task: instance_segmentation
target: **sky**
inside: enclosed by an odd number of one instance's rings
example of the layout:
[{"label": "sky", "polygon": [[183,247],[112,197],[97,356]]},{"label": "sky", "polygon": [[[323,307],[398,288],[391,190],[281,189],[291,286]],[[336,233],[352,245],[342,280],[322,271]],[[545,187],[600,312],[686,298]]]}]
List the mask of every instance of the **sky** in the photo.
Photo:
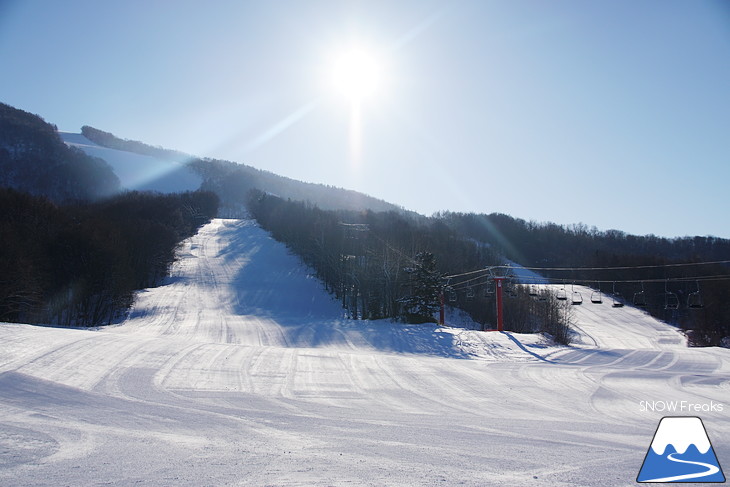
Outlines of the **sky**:
[{"label": "sky", "polygon": [[[724,1],[622,0],[607,2],[557,1],[348,1],[288,0],[266,1],[162,1],[0,0],[0,101],[37,114],[63,131],[77,132],[86,124],[119,136],[198,155],[235,161],[301,180],[354,189],[426,215],[441,211],[504,213],[535,222],[582,223],[600,229],[664,236],[709,235],[730,238],[730,21],[730,5]],[[355,53],[366,53],[353,81],[375,78],[365,95],[333,83],[333,72]]]}]

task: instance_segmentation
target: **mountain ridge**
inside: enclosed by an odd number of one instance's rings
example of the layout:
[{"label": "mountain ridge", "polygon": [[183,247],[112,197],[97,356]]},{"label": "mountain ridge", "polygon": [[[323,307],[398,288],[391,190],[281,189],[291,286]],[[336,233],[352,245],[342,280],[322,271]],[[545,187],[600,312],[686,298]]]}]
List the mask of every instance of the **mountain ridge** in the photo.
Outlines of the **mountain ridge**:
[{"label": "mountain ridge", "polygon": [[357,191],[315,183],[301,181],[238,162],[190,155],[180,151],[154,146],[138,141],[120,138],[111,133],[86,125],[81,128],[81,134],[94,143],[106,148],[154,157],[183,164],[190,168],[203,179],[201,189],[214,191],[221,199],[221,216],[232,217],[246,217],[245,204],[250,190],[255,189],[300,201],[305,201],[327,210],[392,211],[416,214],[396,205]]}]

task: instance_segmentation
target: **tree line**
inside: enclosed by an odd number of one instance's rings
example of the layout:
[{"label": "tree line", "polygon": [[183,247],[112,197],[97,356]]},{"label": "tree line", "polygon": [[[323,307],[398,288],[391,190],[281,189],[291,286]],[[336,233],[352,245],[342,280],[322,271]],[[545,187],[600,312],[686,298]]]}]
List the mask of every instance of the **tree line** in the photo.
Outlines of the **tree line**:
[{"label": "tree line", "polygon": [[[563,226],[552,223],[529,222],[503,214],[439,213],[430,218],[394,212],[323,210],[310,203],[292,201],[254,190],[249,200],[250,213],[278,240],[284,242],[307,263],[313,267],[328,289],[335,294],[352,317],[365,319],[394,318],[405,320],[431,319],[421,296],[412,291],[422,285],[412,279],[431,254],[435,271],[440,277],[505,264],[504,257],[529,267],[572,267],[572,271],[541,271],[542,275],[555,283],[585,283],[601,291],[609,305],[613,299],[630,304],[640,292],[646,299],[645,309],[656,317],[686,330],[692,344],[700,346],[721,345],[730,339],[730,280],[693,280],[692,276],[722,276],[728,274],[728,264],[698,264],[730,258],[730,240],[713,237],[685,237],[670,239],[650,235],[637,236],[614,230],[602,232],[582,224]],[[559,341],[569,341],[570,306],[552,296],[534,297],[521,286],[505,301],[505,326],[512,331],[548,332]],[[491,281],[485,278],[463,285],[441,281],[441,286],[452,287],[455,301],[448,303],[467,311],[478,323],[495,324],[496,316]],[[627,269],[580,270],[594,268],[623,267]],[[701,307],[689,306],[697,299],[701,299]],[[695,262],[697,266],[671,266]],[[420,299],[422,311],[414,312]],[[677,306],[669,305],[669,298],[675,299]]]},{"label": "tree line", "polygon": [[92,326],[108,324],[121,317],[133,302],[134,291],[155,285],[167,274],[179,242],[195,233],[200,226],[216,215],[218,198],[210,192],[195,192],[167,195],[134,192],[123,194],[101,202],[58,205],[45,198],[3,187],[0,191],[0,234],[3,238],[0,254],[0,321],[52,324],[70,326]]},{"label": "tree line", "polygon": [[[576,269],[569,271],[540,271],[543,276],[557,283],[583,282],[609,296],[617,296],[618,300],[632,304],[639,294],[644,298],[646,311],[658,318],[687,330],[691,343],[701,346],[727,345],[730,340],[730,279],[704,280],[703,276],[725,276],[730,274],[730,266],[726,264],[699,264],[730,259],[730,240],[711,236],[664,238],[653,235],[637,236],[616,230],[600,231],[582,224],[564,226],[551,223],[530,222],[502,214],[482,214],[445,212],[434,215],[450,228],[460,234],[489,246],[510,259],[528,267],[567,267]],[[688,306],[695,297],[701,299],[701,308]],[[677,307],[669,305],[673,294],[676,298]],[[583,270],[579,268],[610,268],[601,270]]]},{"label": "tree line", "polygon": [[[449,283],[444,276],[502,264],[502,258],[490,247],[465,237],[438,218],[416,217],[396,212],[324,210],[310,203],[288,200],[255,190],[250,193],[248,209],[263,228],[269,231],[274,238],[284,243],[306,263],[312,267],[327,289],[336,296],[352,319],[374,319],[391,318],[413,323],[432,321],[440,305],[441,293]],[[515,312],[507,313],[505,327],[516,331],[547,332],[566,344],[569,340],[569,317],[555,300],[537,303],[525,292],[514,295],[508,306]],[[456,290],[458,300],[448,303],[466,310],[478,323],[493,324],[496,319],[494,297],[482,293],[468,297],[467,288]],[[519,321],[528,315],[530,320]]]}]

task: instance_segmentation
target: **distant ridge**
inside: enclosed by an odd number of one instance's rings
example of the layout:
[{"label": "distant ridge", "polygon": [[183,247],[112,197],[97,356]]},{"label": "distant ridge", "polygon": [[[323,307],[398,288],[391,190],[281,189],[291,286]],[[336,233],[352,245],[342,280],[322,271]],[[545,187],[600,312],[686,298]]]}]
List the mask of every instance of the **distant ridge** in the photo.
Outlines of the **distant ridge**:
[{"label": "distant ridge", "polygon": [[61,139],[68,145],[86,153],[87,155],[101,159],[111,166],[120,183],[120,190],[143,191],[151,191],[166,194],[198,190],[204,180],[187,163],[154,155],[146,155],[102,146],[92,141],[83,135],[77,133],[59,132]]},{"label": "distant ridge", "polygon": [[88,201],[95,200],[115,194],[119,189],[120,181],[107,163],[84,152],[68,146],[60,139],[56,126],[47,122],[39,116],[0,102],[0,188],[5,187],[38,196],[44,196],[57,203],[69,201]]},{"label": "distant ridge", "polygon": [[245,207],[249,192],[254,189],[277,195],[283,198],[308,202],[324,210],[393,211],[400,213],[409,213],[401,207],[356,191],[314,183],[303,182],[236,162],[207,158],[202,158],[181,152],[154,146],[138,141],[122,139],[110,133],[86,125],[82,129],[82,135],[91,141],[103,147],[185,164],[203,178],[201,188],[214,191],[221,199],[220,217],[241,217],[246,215]]}]

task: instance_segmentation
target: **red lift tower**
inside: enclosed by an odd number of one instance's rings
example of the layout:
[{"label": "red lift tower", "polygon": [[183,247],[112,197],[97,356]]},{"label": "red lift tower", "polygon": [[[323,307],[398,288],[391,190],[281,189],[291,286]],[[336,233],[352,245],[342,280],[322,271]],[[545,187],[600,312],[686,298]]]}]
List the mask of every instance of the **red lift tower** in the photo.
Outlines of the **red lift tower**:
[{"label": "red lift tower", "polygon": [[497,331],[503,331],[504,328],[503,323],[503,308],[502,304],[503,298],[503,282],[505,279],[505,277],[494,277],[496,294],[496,302],[497,324]]}]

